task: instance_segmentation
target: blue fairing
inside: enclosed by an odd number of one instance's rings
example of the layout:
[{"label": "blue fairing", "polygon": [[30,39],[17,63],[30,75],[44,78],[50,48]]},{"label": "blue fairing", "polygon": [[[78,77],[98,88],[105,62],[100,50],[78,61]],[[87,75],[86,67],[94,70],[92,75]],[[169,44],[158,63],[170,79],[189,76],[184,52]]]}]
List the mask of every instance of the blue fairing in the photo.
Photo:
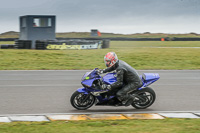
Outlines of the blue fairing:
[{"label": "blue fairing", "polygon": [[89,79],[96,78],[102,78],[98,75],[97,74],[96,72],[97,68],[93,69],[92,71],[88,72],[85,74],[84,75],[82,78],[82,81],[86,79],[87,76]]},{"label": "blue fairing", "polygon": [[88,94],[88,92],[86,88],[80,88],[76,90],[81,93]]},{"label": "blue fairing", "polygon": [[158,73],[144,73],[143,75],[143,79],[147,81],[157,79],[157,81],[160,77]]},{"label": "blue fairing", "polygon": [[101,76],[97,74],[96,70],[98,69],[96,68],[92,70],[93,71],[88,72],[85,74],[84,75],[82,78],[82,81],[81,82],[84,87],[89,88],[92,86],[94,81],[100,79],[101,77]]},{"label": "blue fairing", "polygon": [[116,82],[117,80],[115,76],[116,73],[108,73],[110,74],[106,74],[103,78],[103,81],[107,84],[112,84]]},{"label": "blue fairing", "polygon": [[93,82],[95,79],[90,79],[82,81],[82,84],[84,84],[88,86],[92,86]]},{"label": "blue fairing", "polygon": [[140,88],[137,89],[140,90],[141,89],[148,86],[159,79],[160,77],[158,73],[144,73],[144,74],[139,77],[141,78],[143,82],[143,86]]}]

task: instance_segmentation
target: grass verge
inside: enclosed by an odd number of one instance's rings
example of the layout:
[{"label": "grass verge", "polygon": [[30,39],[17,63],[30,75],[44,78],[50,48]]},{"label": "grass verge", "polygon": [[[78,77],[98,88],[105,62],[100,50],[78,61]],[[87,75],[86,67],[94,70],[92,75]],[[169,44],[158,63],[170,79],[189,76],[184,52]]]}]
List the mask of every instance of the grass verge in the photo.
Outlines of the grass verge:
[{"label": "grass verge", "polygon": [[0,123],[0,132],[3,133],[55,133],[57,132],[62,133],[66,133],[71,132],[69,133],[92,132],[98,132],[121,133],[125,132],[127,133],[131,132],[138,133],[152,133],[150,132],[159,133],[167,133],[171,132],[184,133],[195,133],[200,131],[199,122],[200,124],[200,119],[171,119],[167,118],[169,119],[159,120],[119,120],[113,121],[113,120],[91,121],[72,121],[66,122],[62,121],[48,122],[20,122],[4,123]]},{"label": "grass verge", "polygon": [[148,42],[144,41],[140,42],[133,41],[129,42],[123,41],[118,41],[114,42],[111,42],[109,49],[82,50],[34,50],[8,49],[4,49],[0,50],[0,70],[47,70],[51,69],[55,70],[76,69],[92,69],[96,67],[101,68],[105,68],[103,60],[104,55],[109,51],[113,51],[117,53],[118,58],[125,61],[135,68],[140,70],[145,69],[178,69],[182,70],[183,69],[200,69],[200,48],[172,48],[175,47],[200,47],[200,42],[192,41],[194,42],[168,42],[152,41]]}]

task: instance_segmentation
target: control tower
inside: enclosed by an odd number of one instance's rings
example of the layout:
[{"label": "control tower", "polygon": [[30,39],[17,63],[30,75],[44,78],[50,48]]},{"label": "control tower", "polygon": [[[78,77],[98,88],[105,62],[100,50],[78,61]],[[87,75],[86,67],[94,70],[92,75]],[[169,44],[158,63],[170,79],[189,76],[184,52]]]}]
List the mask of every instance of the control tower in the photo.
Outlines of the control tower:
[{"label": "control tower", "polygon": [[[30,45],[30,47],[28,48],[34,49],[36,48],[35,43],[36,40],[55,40],[55,34],[56,16],[50,15],[27,15],[25,16],[20,16],[19,20],[20,22],[20,35],[19,42],[21,42],[26,45]],[[23,43],[23,41],[25,42],[29,41],[30,43],[31,44]]]}]

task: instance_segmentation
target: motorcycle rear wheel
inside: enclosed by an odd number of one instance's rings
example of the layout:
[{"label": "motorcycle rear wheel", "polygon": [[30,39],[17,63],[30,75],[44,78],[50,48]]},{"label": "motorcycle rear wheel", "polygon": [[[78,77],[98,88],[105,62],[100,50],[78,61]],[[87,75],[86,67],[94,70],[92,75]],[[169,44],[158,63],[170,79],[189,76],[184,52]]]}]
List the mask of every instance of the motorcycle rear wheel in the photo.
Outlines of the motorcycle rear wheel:
[{"label": "motorcycle rear wheel", "polygon": [[93,95],[89,94],[85,94],[77,91],[73,93],[70,100],[72,106],[77,109],[80,110],[85,110],[89,108],[94,104],[96,99]]},{"label": "motorcycle rear wheel", "polygon": [[142,99],[136,97],[134,100],[134,103],[133,101],[132,106],[136,108],[137,109],[145,109],[152,105],[154,102],[156,98],[156,95],[153,89],[149,87],[147,87],[134,93],[135,94],[139,95]]}]

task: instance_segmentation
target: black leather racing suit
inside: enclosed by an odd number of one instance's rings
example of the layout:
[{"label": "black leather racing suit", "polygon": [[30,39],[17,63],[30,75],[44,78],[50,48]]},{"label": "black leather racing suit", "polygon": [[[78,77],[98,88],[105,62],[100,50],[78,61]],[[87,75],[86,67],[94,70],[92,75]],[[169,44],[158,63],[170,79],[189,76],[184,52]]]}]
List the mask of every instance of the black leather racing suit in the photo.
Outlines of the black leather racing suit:
[{"label": "black leather racing suit", "polygon": [[130,95],[129,97],[128,92],[129,92],[138,88],[142,86],[142,82],[137,71],[128,64],[125,62],[121,60],[117,60],[119,61],[113,66],[109,68],[103,70],[104,73],[109,72],[116,70],[116,75],[117,81],[115,83],[111,84],[111,90],[121,87],[123,88],[119,90],[116,95],[117,95],[117,97],[120,101],[124,101],[128,99],[129,99]]}]

